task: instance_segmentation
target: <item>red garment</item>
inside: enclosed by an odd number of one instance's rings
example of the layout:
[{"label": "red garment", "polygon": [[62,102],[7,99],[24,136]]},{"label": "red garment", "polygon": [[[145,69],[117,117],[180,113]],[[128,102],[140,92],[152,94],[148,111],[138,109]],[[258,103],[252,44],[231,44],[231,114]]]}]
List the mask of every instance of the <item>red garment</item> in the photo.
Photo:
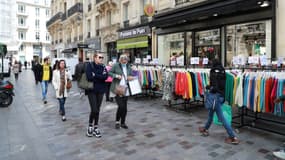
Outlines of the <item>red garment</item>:
[{"label": "red garment", "polygon": [[183,83],[184,81],[183,88],[184,91],[182,92],[184,92],[183,97],[185,99],[189,99],[189,86],[187,77],[187,73],[184,72],[183,76],[184,80]]},{"label": "red garment", "polygon": [[198,86],[199,94],[202,95],[203,95],[203,85],[202,80],[201,73],[196,73],[198,78]]},{"label": "red garment", "polygon": [[178,95],[180,94],[178,94],[179,92],[179,83],[180,73],[178,72],[176,72],[175,77],[175,94]]},{"label": "red garment", "polygon": [[274,111],[274,105],[275,105],[274,101],[276,98],[277,93],[277,89],[278,79],[274,79],[274,83],[272,84],[274,84],[271,92],[270,101],[271,99],[270,106],[270,112],[273,113]]},{"label": "red garment", "polygon": [[274,79],[270,78],[266,80],[265,85],[265,112],[268,113],[270,112],[270,108],[271,100],[270,101],[271,92],[273,81],[273,80]]}]

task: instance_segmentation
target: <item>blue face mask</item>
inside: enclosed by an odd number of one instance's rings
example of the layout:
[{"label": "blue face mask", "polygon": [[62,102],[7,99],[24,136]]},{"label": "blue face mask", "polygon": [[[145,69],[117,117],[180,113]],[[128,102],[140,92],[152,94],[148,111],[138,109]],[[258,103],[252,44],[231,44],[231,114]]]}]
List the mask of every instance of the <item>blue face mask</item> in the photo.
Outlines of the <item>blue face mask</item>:
[{"label": "blue face mask", "polygon": [[126,67],[126,64],[122,64],[121,63],[122,67]]}]

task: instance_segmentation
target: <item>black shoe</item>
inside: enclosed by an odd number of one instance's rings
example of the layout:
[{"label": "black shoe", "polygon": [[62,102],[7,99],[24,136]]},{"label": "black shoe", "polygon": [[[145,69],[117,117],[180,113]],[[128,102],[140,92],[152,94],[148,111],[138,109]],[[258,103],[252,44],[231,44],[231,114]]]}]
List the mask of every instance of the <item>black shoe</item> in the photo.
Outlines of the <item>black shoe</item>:
[{"label": "black shoe", "polygon": [[120,129],[120,124],[118,123],[115,124],[115,129]]},{"label": "black shoe", "polygon": [[44,100],[44,104],[47,104],[47,102],[48,101]]},{"label": "black shoe", "polygon": [[93,127],[91,126],[90,125],[87,129],[86,137],[87,136],[88,137],[92,137],[93,135]]},{"label": "black shoe", "polygon": [[93,134],[96,138],[100,138],[101,136],[100,130],[98,128],[94,128],[93,133]]},{"label": "black shoe", "polygon": [[121,124],[121,128],[128,129],[128,126],[125,124]]}]

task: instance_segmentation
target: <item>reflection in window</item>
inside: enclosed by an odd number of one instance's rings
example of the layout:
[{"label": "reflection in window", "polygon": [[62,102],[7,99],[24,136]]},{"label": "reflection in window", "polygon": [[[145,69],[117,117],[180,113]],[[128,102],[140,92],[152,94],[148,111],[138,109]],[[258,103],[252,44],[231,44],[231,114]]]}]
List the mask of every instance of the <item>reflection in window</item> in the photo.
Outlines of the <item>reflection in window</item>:
[{"label": "reflection in window", "polygon": [[271,58],[271,20],[266,20],[268,21],[262,21],[258,22],[241,24],[235,25],[227,26],[227,55],[226,65],[230,65],[234,56],[241,56],[246,58],[249,56],[258,56],[265,55],[269,58]]}]

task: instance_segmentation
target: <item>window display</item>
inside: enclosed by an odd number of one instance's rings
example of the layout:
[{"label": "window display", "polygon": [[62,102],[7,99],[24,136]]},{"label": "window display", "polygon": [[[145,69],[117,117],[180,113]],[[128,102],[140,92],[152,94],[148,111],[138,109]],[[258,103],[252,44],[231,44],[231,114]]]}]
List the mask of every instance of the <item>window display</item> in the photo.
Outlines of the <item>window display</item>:
[{"label": "window display", "polygon": [[[174,33],[176,34],[160,35],[158,37],[158,57],[160,64],[168,65],[172,64],[173,65],[184,65],[184,33]],[[177,64],[177,60],[179,60],[179,64]]]},{"label": "window display", "polygon": [[220,43],[221,45],[220,38],[220,29],[212,29],[214,30],[209,30],[197,32],[195,34],[195,56],[197,56],[201,58],[208,58],[209,60],[210,61],[215,58],[221,58],[221,54]]},{"label": "window display", "polygon": [[271,20],[266,20],[268,21],[262,21],[235,25],[227,26],[227,51],[226,55],[227,59],[226,61],[227,65],[231,65],[234,56],[241,56],[246,58],[250,56],[260,56],[264,55],[268,58],[271,58]]}]

